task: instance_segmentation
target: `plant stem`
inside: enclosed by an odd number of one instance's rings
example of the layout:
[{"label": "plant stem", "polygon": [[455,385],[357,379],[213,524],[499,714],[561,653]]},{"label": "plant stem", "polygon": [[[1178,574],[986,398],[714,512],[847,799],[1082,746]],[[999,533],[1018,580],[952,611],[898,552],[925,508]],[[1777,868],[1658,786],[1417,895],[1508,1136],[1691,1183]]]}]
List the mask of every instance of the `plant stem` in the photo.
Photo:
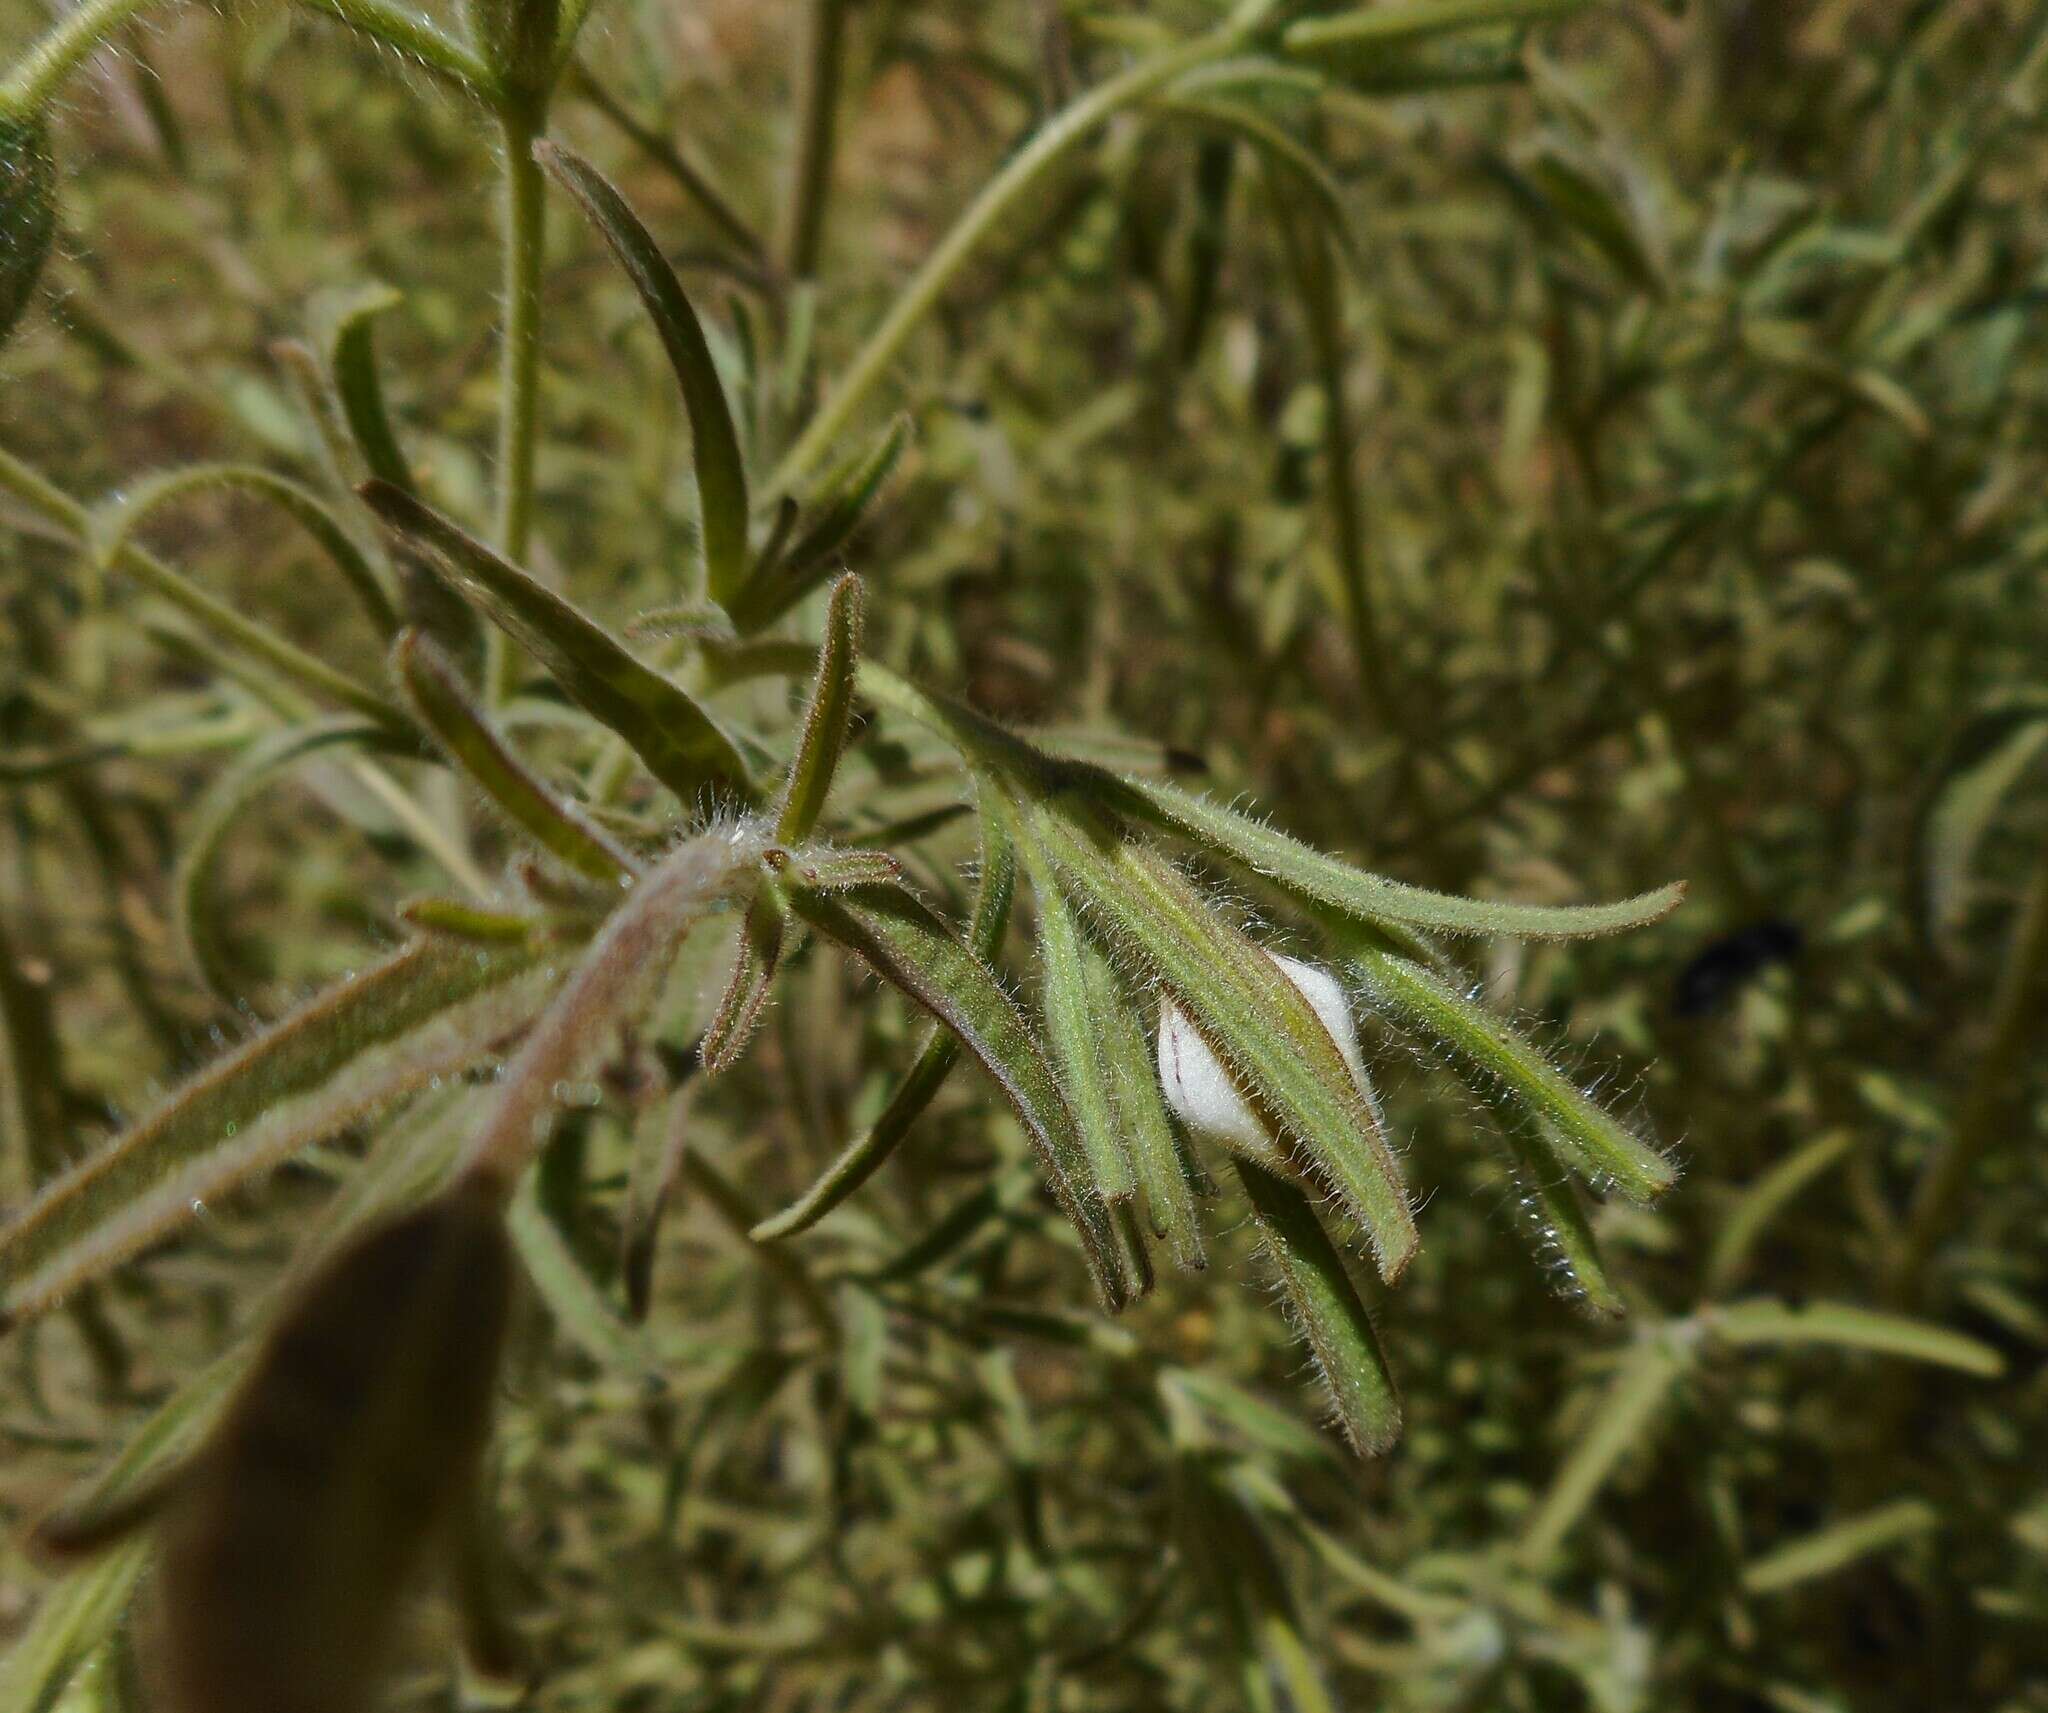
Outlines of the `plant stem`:
[{"label": "plant stem", "polygon": [[675,181],[720,232],[755,261],[763,257],[767,250],[761,238],[709,177],[662,134],[636,120],[580,63],[568,72],[569,86]]},{"label": "plant stem", "polygon": [[1241,52],[1271,8],[1272,0],[1250,0],[1211,32],[1142,61],[1089,91],[1044,125],[985,186],[915,274],[838,381],[827,400],[766,481],[762,499],[777,498],[819,463],[917,328],[983,241],[998,228],[1045,175],[1113,116],[1194,68]]},{"label": "plant stem", "polygon": [[807,279],[815,274],[831,173],[844,60],[845,0],[808,0],[799,73],[800,127],[791,192],[784,206],[779,248],[783,265],[791,280]]},{"label": "plant stem", "polygon": [[0,111],[23,116],[36,113],[44,107],[66,77],[94,54],[107,38],[153,0],[88,0],[60,20],[25,54],[0,86]]},{"label": "plant stem", "polygon": [[392,0],[305,0],[306,4],[399,51],[428,70],[444,76],[480,95],[490,90],[495,80],[490,68],[467,45],[447,33],[430,18]]},{"label": "plant stem", "polygon": [[[538,425],[539,294],[544,250],[544,177],[531,152],[544,117],[521,104],[508,103],[499,111],[503,151],[503,323],[499,414],[497,544],[505,559],[523,565],[531,545]],[[512,663],[510,649],[493,634],[490,679],[493,700],[501,701],[509,694]]]},{"label": "plant stem", "polygon": [[1999,1132],[2000,1123],[2014,1101],[2023,1061],[2038,1038],[2040,1020],[2037,1003],[2048,975],[2048,850],[2044,850],[2033,872],[1994,999],[1992,1031],[1961,1102],[1953,1128],[1928,1157],[1912,1198],[1905,1239],[1891,1281],[1894,1300],[1908,1303],[1918,1295],[1927,1261],[1952,1217],[1978,1162]]}]

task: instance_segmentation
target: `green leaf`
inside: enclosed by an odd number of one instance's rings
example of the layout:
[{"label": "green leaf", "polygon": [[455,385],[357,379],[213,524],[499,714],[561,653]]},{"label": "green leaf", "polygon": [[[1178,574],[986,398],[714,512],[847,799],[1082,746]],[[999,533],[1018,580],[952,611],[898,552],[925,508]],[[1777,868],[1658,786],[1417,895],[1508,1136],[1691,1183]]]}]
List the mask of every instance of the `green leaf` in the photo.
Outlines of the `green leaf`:
[{"label": "green leaf", "polygon": [[1615,904],[1572,907],[1529,906],[1489,902],[1436,893],[1354,869],[1303,844],[1253,818],[1168,783],[1133,776],[1115,781],[1111,788],[1119,808],[1186,837],[1296,896],[1366,922],[1395,924],[1462,935],[1501,935],[1530,939],[1563,939],[1611,934],[1649,925],[1676,909],[1686,895],[1683,881]]},{"label": "green leaf", "polygon": [[339,984],[198,1074],[154,1111],[40,1192],[0,1234],[0,1325],[30,1316],[142,1248],[224,1191],[396,1097],[477,1063],[539,1007],[538,952],[522,949],[494,952],[438,942],[411,945],[355,979]]},{"label": "green leaf", "polygon": [[1829,1575],[1860,1559],[1940,1528],[1940,1511],[1924,1500],[1909,1496],[1834,1523],[1761,1556],[1745,1566],[1740,1577],[1744,1590],[1751,1594],[1772,1594]]},{"label": "green leaf", "polygon": [[1269,1263],[1273,1266],[1297,1328],[1328,1388],[1346,1437],[1361,1455],[1376,1456],[1391,1448],[1400,1433],[1401,1405],[1368,1311],[1338,1252],[1308,1201],[1293,1184],[1240,1157],[1234,1163],[1251,1204]]},{"label": "green leaf", "polygon": [[1126,1301],[1111,1224],[1074,1117],[1029,1022],[988,965],[904,888],[877,886],[835,896],[791,889],[791,907],[814,929],[849,950],[936,1019],[984,1066],[1010,1103],[1034,1148],[1049,1188],[1079,1234],[1083,1253],[1105,1305],[1114,1311]]},{"label": "green leaf", "polygon": [[1360,946],[1351,965],[1376,1010],[1427,1045],[1449,1049],[1467,1075],[1486,1079],[1526,1108],[1541,1123],[1548,1138],[1596,1189],[1614,1188],[1639,1202],[1654,1199],[1676,1182],[1676,1167],[1578,1089],[1530,1042],[1501,1019],[1457,992],[1437,975],[1400,956]]},{"label": "green leaf", "polygon": [[372,284],[349,293],[324,311],[326,357],[347,426],[369,476],[409,491],[413,488],[413,475],[390,422],[375,354],[374,325],[377,318],[402,303],[402,296],[392,287]]},{"label": "green leaf", "polygon": [[[607,1370],[654,1383],[664,1378],[659,1359],[638,1326],[620,1316],[548,1216],[536,1193],[536,1175],[529,1171],[508,1209],[508,1225],[516,1252],[539,1297],[568,1341]],[[644,1305],[633,1316],[633,1323],[644,1317]]]},{"label": "green leaf", "polygon": [[659,247],[615,188],[585,159],[559,144],[544,141],[534,146],[535,159],[575,200],[624,268],[654,323],[681,386],[693,434],[707,576],[707,591],[717,603],[729,605],[747,576],[749,508],[747,483],[732,417],[699,320]]},{"label": "green leaf", "polygon": [[1126,991],[1108,956],[1090,940],[1082,946],[1091,1010],[1091,1026],[1120,1121],[1125,1145],[1154,1235],[1168,1242],[1179,1265],[1194,1271],[1207,1266],[1190,1162],[1185,1158],[1161,1093],[1156,1054],[1135,996]]},{"label": "green leaf", "polygon": [[451,758],[507,818],[571,871],[597,883],[618,886],[637,872],[639,864],[609,835],[555,795],[512,750],[474,701],[446,654],[430,639],[414,629],[401,635],[392,654],[393,668],[412,710]]},{"label": "green leaf", "polygon": [[626,740],[658,779],[691,807],[706,793],[750,802],[754,798],[745,763],[730,737],[679,687],[635,658],[607,631],[423,502],[382,481],[371,481],[362,489],[367,502],[394,530],[435,554],[491,618],[546,665],[571,699]]},{"label": "green leaf", "polygon": [[863,592],[859,578],[849,574],[835,585],[828,607],[815,679],[777,817],[777,839],[794,845],[809,838],[823,809],[850,728],[863,618]]},{"label": "green leaf", "polygon": [[1112,1202],[1126,1201],[1136,1194],[1136,1178],[1128,1153],[1103,1057],[1083,938],[1047,854],[1028,822],[1014,829],[1036,900],[1042,1003],[1054,1059],[1101,1193]]},{"label": "green leaf", "polygon": [[195,493],[223,490],[244,492],[273,503],[303,529],[339,571],[381,640],[388,642],[399,627],[399,618],[379,577],[339,519],[318,496],[295,481],[259,466],[228,464],[201,464],[160,472],[125,489],[95,513],[92,531],[98,563],[108,568],[118,563],[131,535],[156,509]]},{"label": "green leaf", "polygon": [[1590,0],[1383,0],[1378,4],[1334,16],[1305,19],[1288,27],[1281,40],[1285,50],[1304,54],[1366,46],[1377,47],[1412,43],[1450,32],[1540,22],[1563,17],[1584,9]]},{"label": "green leaf", "polygon": [[430,897],[410,900],[398,907],[397,918],[422,932],[472,945],[493,946],[522,946],[530,943],[549,926],[542,918],[492,909],[457,900]]},{"label": "green leaf", "polygon": [[1524,171],[1544,203],[1563,224],[1579,234],[1628,284],[1653,297],[1662,297],[1666,289],[1660,272],[1635,224],[1615,194],[1590,173],[1552,152],[1529,163]]},{"label": "green leaf", "polygon": [[1474,1096],[1488,1107],[1511,1162],[1521,1219],[1555,1290],[1597,1317],[1616,1318],[1624,1314],[1624,1305],[1602,1262],[1583,1198],[1571,1180],[1569,1167],[1529,1108],[1483,1075],[1469,1082]]},{"label": "green leaf", "polygon": [[[750,1231],[756,1241],[775,1241],[811,1228],[858,1190],[888,1159],[942,1087],[959,1055],[959,1041],[950,1031],[939,1027],[928,1037],[913,1066],[867,1131],[853,1140],[799,1199]],[[969,949],[986,964],[994,964],[1008,925],[1015,889],[1016,863],[1013,843],[999,816],[984,811],[981,818],[982,846],[980,882],[968,936]]]},{"label": "green leaf", "polygon": [[1823,1134],[1786,1157],[1746,1187],[1721,1219],[1704,1268],[1704,1294],[1720,1296],[1740,1277],[1761,1236],[1781,1212],[1808,1186],[1851,1152],[1856,1142],[1855,1132],[1845,1129]]},{"label": "green leaf", "polygon": [[1766,1298],[1739,1303],[1708,1314],[1705,1324],[1718,1342],[1737,1348],[1789,1344],[1821,1344],[1876,1353],[1953,1369],[1980,1378],[1996,1378],[2004,1372],[2006,1362],[1997,1350],[1973,1338],[1921,1321],[1841,1303],[1812,1303],[1796,1309]]},{"label": "green leaf", "polygon": [[1675,1385],[1690,1367],[1690,1353],[1684,1342],[1661,1328],[1639,1339],[1626,1356],[1548,1491],[1526,1521],[1516,1554],[1526,1564],[1541,1567],[1549,1562],[1626,1454],[1649,1446],[1651,1425]]},{"label": "green leaf", "polygon": [[786,906],[773,888],[764,888],[751,904],[741,926],[729,979],[714,1017],[705,1030],[699,1050],[704,1074],[715,1077],[731,1066],[744,1052],[762,1013],[791,931]]},{"label": "green leaf", "polygon": [[274,732],[251,747],[210,785],[197,804],[172,884],[179,935],[187,959],[213,993],[227,1004],[236,1005],[243,992],[227,950],[215,871],[228,834],[238,817],[282,772],[307,757],[336,747],[395,748],[390,728],[354,715],[338,715]]},{"label": "green leaf", "polygon": [[1216,1459],[1182,1451],[1174,1460],[1172,1486],[1175,1545],[1198,1583],[1205,1605],[1217,1615],[1247,1713],[1336,1713],[1302,1632],[1299,1616],[1278,1557],[1256,1511],[1237,1492]]},{"label": "green leaf", "polygon": [[1097,828],[1075,824],[1053,810],[1032,808],[1033,824],[1069,885],[1105,935],[1148,967],[1210,1047],[1278,1126],[1279,1136],[1257,1163],[1294,1176],[1310,1165],[1370,1233],[1382,1276],[1390,1282],[1403,1272],[1419,1241],[1400,1174],[1381,1126],[1375,1102],[1315,1009],[1268,955],[1216,914],[1177,870],[1154,851]]},{"label": "green leaf", "polygon": [[57,172],[48,144],[46,124],[41,117],[0,114],[0,345],[4,343],[26,309],[52,246],[57,222]]},{"label": "green leaf", "polygon": [[1920,795],[1914,817],[1908,897],[1909,912],[1925,943],[1949,943],[1966,921],[1973,898],[1976,852],[2004,804],[2048,747],[2048,697],[2030,697],[1975,716],[1951,738]]},{"label": "green leaf", "polygon": [[760,630],[787,611],[839,567],[841,553],[888,480],[910,438],[910,419],[899,416],[863,451],[841,465],[821,483],[805,508],[813,515],[801,533],[778,559],[765,553],[753,576],[728,606],[734,624],[743,635]]}]

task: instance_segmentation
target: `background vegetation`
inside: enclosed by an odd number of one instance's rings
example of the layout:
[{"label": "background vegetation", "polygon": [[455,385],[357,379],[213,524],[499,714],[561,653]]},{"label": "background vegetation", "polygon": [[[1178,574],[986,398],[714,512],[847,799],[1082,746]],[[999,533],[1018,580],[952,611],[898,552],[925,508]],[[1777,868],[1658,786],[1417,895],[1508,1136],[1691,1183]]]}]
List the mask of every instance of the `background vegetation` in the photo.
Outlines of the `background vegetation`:
[{"label": "background vegetation", "polygon": [[[2048,1157],[2041,1058],[2048,937],[2048,441],[2047,9],[2029,0],[1631,0],[1542,27],[1448,37],[1421,60],[1327,55],[1320,87],[1261,93],[1254,109],[1317,164],[1297,173],[1195,94],[1123,113],[999,224],[857,414],[861,433],[907,411],[911,445],[846,559],[868,582],[867,652],[996,716],[1249,802],[1307,842],[1432,888],[1551,904],[1692,883],[1686,907],[1654,928],[1596,944],[1466,946],[1470,979],[1677,1153],[1686,1177],[1654,1211],[1610,1202],[1596,1220],[1629,1317],[1595,1323],[1547,1289],[1520,1230],[1522,1194],[1438,1065],[1367,1035],[1422,1212],[1423,1252],[1379,1315],[1408,1419],[1392,1453],[1362,1462],[1329,1430],[1238,1214],[1212,1224],[1206,1272],[1174,1273],[1118,1320],[1096,1314],[985,1082],[957,1075],[886,1172],[814,1233],[766,1250],[738,1233],[794,1196],[883,1103],[920,1039],[902,1004],[812,951],[784,979],[749,1059],[704,1088],[644,1327],[612,1309],[635,1114],[716,1005],[729,946],[699,935],[658,1038],[619,1060],[556,1134],[526,1214],[560,1271],[519,1306],[492,1470],[510,1609],[534,1666],[531,1706],[578,1708],[2048,1709]],[[154,13],[65,93],[58,250],[0,365],[0,443],[90,503],[172,463],[231,458],[318,479],[320,450],[272,353],[372,281],[403,294],[374,324],[399,433],[437,504],[489,520],[498,389],[494,139],[427,76],[301,10]],[[401,901],[448,886],[447,860],[338,762],[314,757],[247,805],[215,871],[239,1012],[182,955],[172,879],[207,788],[271,727],[263,697],[141,590],[12,500],[0,518],[0,962],[9,991],[8,1200],[265,1017],[391,945]],[[1046,114],[1221,8],[872,0],[845,8],[836,149],[800,196],[806,7],[739,0],[603,0],[550,127],[613,171],[691,288],[757,462],[784,445],[955,215]],[[351,1134],[222,1202],[70,1314],[18,1330],[0,1350],[0,1512],[24,1525],[132,1441],[137,1425],[253,1323],[287,1256],[361,1173]],[[630,286],[557,195],[542,297],[542,440],[531,565],[613,627],[689,596],[699,555],[688,421]],[[381,646],[286,517],[236,496],[199,496],[146,525],[155,550],[362,684],[385,684]],[[11,1708],[124,1706],[136,1667],[122,1604],[0,1549]],[[965,919],[975,835],[933,759],[882,726],[836,801],[840,837],[886,830],[925,893]],[[391,1705],[454,1705],[447,1614],[429,1606]],[[426,1156],[475,1119],[453,1087],[393,1121]],[[781,688],[734,691],[736,717],[786,731]],[[6,0],[9,56],[48,19]],[[463,796],[442,774],[420,789],[439,826]]]}]

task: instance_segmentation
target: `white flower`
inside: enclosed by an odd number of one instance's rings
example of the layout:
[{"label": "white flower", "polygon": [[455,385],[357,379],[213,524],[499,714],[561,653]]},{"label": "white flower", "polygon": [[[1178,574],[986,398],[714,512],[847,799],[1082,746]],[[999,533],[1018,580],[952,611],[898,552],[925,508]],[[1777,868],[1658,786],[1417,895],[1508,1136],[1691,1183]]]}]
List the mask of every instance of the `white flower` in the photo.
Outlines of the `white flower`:
[{"label": "white flower", "polygon": [[[1157,1042],[1159,1073],[1167,1104],[1194,1136],[1243,1155],[1268,1160],[1274,1152],[1274,1138],[1268,1125],[1249,1105],[1230,1070],[1222,1063],[1185,1014],[1169,1000],[1162,1000]],[[1367,1088],[1349,1000],[1339,982],[1324,969],[1269,952],[1279,970],[1307,1000],[1332,1037],[1362,1092]]]}]

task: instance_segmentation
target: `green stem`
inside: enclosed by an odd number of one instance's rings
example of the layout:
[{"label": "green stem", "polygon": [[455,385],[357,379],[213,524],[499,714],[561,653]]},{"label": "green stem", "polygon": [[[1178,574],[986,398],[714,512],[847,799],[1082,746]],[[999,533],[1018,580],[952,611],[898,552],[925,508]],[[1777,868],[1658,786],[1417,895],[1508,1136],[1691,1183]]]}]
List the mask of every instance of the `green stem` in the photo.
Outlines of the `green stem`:
[{"label": "green stem", "polygon": [[1929,1156],[1913,1196],[1905,1238],[1891,1282],[1895,1299],[1907,1303],[1916,1297],[1932,1250],[1949,1224],[1983,1154],[2002,1132],[2002,1121],[2017,1098],[2024,1062],[2039,1037],[2040,1016],[2037,1002],[2048,979],[2048,850],[2044,850],[2031,879],[1994,999],[1992,1030],[1950,1132]]},{"label": "green stem", "polygon": [[[531,152],[544,116],[520,105],[507,104],[500,112],[503,153],[503,316],[499,418],[497,544],[504,558],[521,565],[527,560],[532,534],[538,419],[539,298],[544,249],[544,177]],[[492,641],[492,699],[501,701],[510,693],[511,651],[494,635]]]},{"label": "green stem", "polygon": [[668,174],[722,234],[754,260],[765,256],[764,242],[711,179],[662,134],[636,120],[584,67],[577,63],[567,75],[569,87]]},{"label": "green stem", "polygon": [[791,194],[786,204],[779,248],[785,270],[793,280],[813,277],[821,242],[833,156],[844,59],[845,0],[809,0],[799,78],[800,129]]},{"label": "green stem", "polygon": [[42,110],[61,83],[100,47],[108,37],[146,7],[153,0],[87,0],[57,23],[22,58],[0,86],[0,110],[15,115],[30,115]]},{"label": "green stem", "polygon": [[481,96],[492,89],[496,80],[490,68],[468,46],[445,32],[427,16],[390,0],[305,0],[306,4],[399,51],[428,70],[444,76]]},{"label": "green stem", "polygon": [[[123,542],[112,562],[229,646],[276,672],[290,685],[359,712],[399,732],[410,733],[416,728],[398,708],[342,673],[213,596],[139,546]],[[27,464],[0,449],[0,492],[8,492],[39,516],[83,545],[91,542],[91,519],[86,507],[54,486]]]},{"label": "green stem", "polygon": [[1246,47],[1276,0],[1249,0],[1217,28],[1191,41],[1148,58],[1083,95],[1040,129],[987,184],[916,273],[839,380],[823,406],[768,478],[762,498],[771,499],[783,494],[820,462],[915,331],[984,240],[1001,226],[1046,175],[1115,114],[1199,66],[1229,57]]}]

